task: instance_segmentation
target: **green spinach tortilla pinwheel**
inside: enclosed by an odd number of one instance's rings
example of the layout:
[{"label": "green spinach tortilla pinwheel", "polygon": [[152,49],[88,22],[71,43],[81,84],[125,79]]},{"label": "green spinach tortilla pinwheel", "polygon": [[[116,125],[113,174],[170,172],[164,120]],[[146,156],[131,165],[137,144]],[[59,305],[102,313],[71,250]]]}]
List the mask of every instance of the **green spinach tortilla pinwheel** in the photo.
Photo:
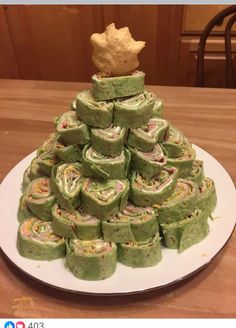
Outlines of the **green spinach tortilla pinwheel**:
[{"label": "green spinach tortilla pinwheel", "polygon": [[149,152],[146,152],[138,150],[132,147],[128,147],[129,150],[131,154],[131,167],[135,170],[141,173],[143,174],[141,175],[147,179],[151,179],[154,176],[158,174],[167,163],[167,162],[162,149],[160,145],[156,144],[153,149]]},{"label": "green spinach tortilla pinwheel", "polygon": [[113,179],[105,180],[94,180],[88,178],[83,182],[82,189],[82,208],[87,212],[97,217],[102,220],[112,217],[118,213],[126,206],[128,197],[129,189],[129,184],[128,180]]},{"label": "green spinach tortilla pinwheel", "polygon": [[50,178],[53,167],[61,162],[61,161],[56,155],[54,151],[48,151],[43,153],[36,159],[37,165],[40,171],[44,173],[44,175],[49,176]]},{"label": "green spinach tortilla pinwheel", "polygon": [[51,186],[59,204],[64,208],[69,210],[73,210],[75,208],[80,204],[81,200],[81,196],[80,194],[81,190],[81,186],[83,179],[81,172],[81,163],[64,163],[54,167],[52,171],[51,182]]},{"label": "green spinach tortilla pinwheel", "polygon": [[50,134],[49,138],[44,142],[42,146],[37,149],[37,156],[41,155],[42,153],[47,152],[53,150],[54,145],[58,136],[58,134],[57,133],[53,133],[51,134]]},{"label": "green spinach tortilla pinwheel", "polygon": [[[29,178],[23,177],[23,179],[25,178],[26,180],[29,179],[31,182],[34,178],[35,179],[39,177],[45,176],[45,174],[40,168],[38,164],[38,157],[34,158],[31,162],[30,167],[30,171],[28,175],[28,177]],[[27,172],[24,173],[27,175]],[[27,180],[26,182],[25,180],[26,184],[27,184]],[[24,185],[24,180],[23,183]]]},{"label": "green spinach tortilla pinwheel", "polygon": [[25,193],[25,202],[30,211],[40,219],[44,221],[48,221],[52,219],[51,212],[52,206],[54,205],[55,201],[55,196],[52,192],[50,185],[50,179],[47,177],[41,177],[33,180],[28,187]]},{"label": "green spinach tortilla pinwheel", "polygon": [[199,160],[196,159],[193,163],[192,171],[191,171],[190,175],[185,178],[188,180],[190,180],[198,184],[200,184],[202,181],[204,177],[204,170],[203,161]]},{"label": "green spinach tortilla pinwheel", "polygon": [[124,209],[115,216],[111,218],[106,221],[102,221],[102,228],[104,240],[113,242],[118,243],[124,243],[132,241],[144,241],[153,236],[157,233],[158,227],[155,210],[151,207],[139,207],[129,203]]},{"label": "green spinach tortilla pinwheel", "polygon": [[163,103],[161,99],[157,98],[155,98],[155,102],[154,104],[152,117],[158,117],[162,118],[163,116]]},{"label": "green spinach tortilla pinwheel", "polygon": [[205,177],[202,181],[199,186],[199,194],[197,203],[197,207],[202,210],[203,213],[205,217],[207,217],[212,213],[215,208],[217,202],[217,198],[215,186],[214,182],[211,178],[207,177]]},{"label": "green spinach tortilla pinwheel", "polygon": [[91,240],[86,240],[72,239],[68,241],[67,247],[66,262],[68,267],[76,277],[80,279],[87,280],[101,280],[110,277],[115,272],[117,263],[117,247],[115,243],[107,242],[101,239]]},{"label": "green spinach tortilla pinwheel", "polygon": [[129,165],[130,159],[130,153],[125,147],[119,156],[113,157],[105,155],[96,151],[89,145],[84,147],[82,154],[83,156],[82,167],[82,171],[83,175],[87,177],[91,177],[107,179],[117,179],[126,177]]},{"label": "green spinach tortilla pinwheel", "polygon": [[54,231],[57,235],[72,239],[76,238],[80,239],[85,240],[97,239],[101,237],[101,222],[95,217],[89,214],[84,212],[81,208],[76,208],[78,209],[72,211],[70,210],[64,210],[59,204],[55,204],[52,209],[53,227]]},{"label": "green spinach tortilla pinwheel", "polygon": [[19,203],[17,214],[17,218],[19,222],[21,222],[28,218],[34,216],[27,205],[26,198],[27,200],[27,191],[29,187],[30,186],[28,186],[21,197]]},{"label": "green spinach tortilla pinwheel", "polygon": [[118,244],[118,261],[127,266],[137,268],[154,266],[160,262],[162,258],[160,240],[158,232],[155,236],[149,238],[145,241],[139,242],[131,242]]},{"label": "green spinach tortilla pinwheel", "polygon": [[201,241],[208,235],[209,231],[209,226],[207,222],[207,218],[202,215],[202,211],[199,209],[194,209],[193,212],[180,221],[167,224],[161,224],[164,242],[166,247],[173,249],[177,249],[181,252]]},{"label": "green spinach tortilla pinwheel", "polygon": [[165,120],[160,118],[151,118],[148,122],[144,124],[140,127],[135,129],[130,129],[127,142],[128,144],[129,145],[140,150],[145,151],[151,151],[157,142],[162,142],[165,135],[166,134],[169,127],[169,123]]},{"label": "green spinach tortilla pinwheel", "polygon": [[23,180],[21,186],[22,191],[24,192],[30,183],[32,179],[31,176],[31,166],[28,166],[24,172],[23,175]]},{"label": "green spinach tortilla pinwheel", "polygon": [[129,128],[137,128],[148,121],[151,118],[154,104],[154,96],[150,92],[144,91],[143,93],[132,97],[117,99],[114,103],[114,111],[113,124],[116,125]]},{"label": "green spinach tortilla pinwheel", "polygon": [[93,75],[92,77],[93,91],[93,95],[96,101],[109,100],[117,98],[131,96],[142,93],[144,90],[144,80],[145,74],[140,71],[136,71],[129,75],[113,77],[104,77],[98,74]]},{"label": "green spinach tortilla pinwheel", "polygon": [[52,260],[64,257],[66,250],[66,242],[65,238],[57,236],[54,232],[52,228],[52,222],[50,221],[44,222],[35,217],[31,217],[21,223],[18,230],[17,243],[17,247],[19,252],[21,256],[31,259],[38,260]]},{"label": "green spinach tortilla pinwheel", "polygon": [[171,125],[168,130],[168,132],[164,137],[164,141],[163,139],[162,145],[168,157],[173,158],[174,158],[178,157],[182,155],[182,150],[185,142],[185,138],[183,134],[180,130],[175,127]]},{"label": "green spinach tortilla pinwheel", "polygon": [[60,137],[58,137],[53,149],[57,157],[61,159],[63,161],[68,163],[72,163],[78,161],[82,161],[82,146],[80,145],[75,144],[67,145],[64,144]]},{"label": "green spinach tortilla pinwheel", "polygon": [[86,124],[83,123],[77,116],[75,111],[69,111],[64,113],[55,119],[54,124],[55,122],[57,132],[58,132],[66,144],[86,144],[90,142],[90,135],[89,130]]},{"label": "green spinach tortilla pinwheel", "polygon": [[82,90],[76,97],[76,111],[78,116],[87,124],[95,127],[102,128],[107,128],[112,124],[113,114],[113,109],[114,105],[112,102],[102,101],[97,101],[93,98],[92,93],[88,90]]},{"label": "green spinach tortilla pinwheel", "polygon": [[196,153],[194,149],[190,147],[191,148],[183,148],[182,151],[182,155],[179,157],[175,158],[171,158],[167,157],[167,164],[174,167],[178,168],[180,178],[184,178],[188,177],[191,173],[193,169],[193,166],[196,155]]},{"label": "green spinach tortilla pinwheel", "polygon": [[186,180],[182,179],[178,179],[177,184],[172,194],[160,205],[155,206],[158,210],[158,218],[157,216],[158,223],[170,223],[178,221],[182,219],[187,215],[191,213],[194,208],[196,207],[198,195],[198,185],[191,181]]},{"label": "green spinach tortilla pinwheel", "polygon": [[145,206],[143,207],[151,206],[155,204],[160,204],[167,198],[172,194],[177,183],[178,174],[178,170],[173,167],[164,167],[159,174],[148,180],[139,173],[134,171],[131,178],[130,194],[129,196],[133,203],[139,206]]},{"label": "green spinach tortilla pinwheel", "polygon": [[123,144],[125,143],[126,135],[126,128],[123,128],[119,126],[112,125],[105,129],[95,128],[91,128],[91,144],[92,146],[96,151],[108,156],[114,157],[120,155],[123,149]]}]

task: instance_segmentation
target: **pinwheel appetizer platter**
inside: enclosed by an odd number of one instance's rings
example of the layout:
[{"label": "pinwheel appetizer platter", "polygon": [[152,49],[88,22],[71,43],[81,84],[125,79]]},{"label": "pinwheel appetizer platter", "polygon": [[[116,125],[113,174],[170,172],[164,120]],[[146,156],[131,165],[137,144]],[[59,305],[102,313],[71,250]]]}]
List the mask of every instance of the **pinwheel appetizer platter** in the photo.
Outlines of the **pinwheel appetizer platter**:
[{"label": "pinwheel appetizer platter", "polygon": [[[210,219],[216,207],[218,195],[214,180],[206,175],[203,157],[210,159],[198,147],[194,146],[179,129],[163,117],[163,102],[156,95],[145,89],[144,82],[145,73],[136,70],[138,62],[132,59],[145,44],[133,40],[127,28],[116,30],[113,24],[107,27],[105,33],[92,35],[91,40],[94,47],[93,59],[101,71],[92,77],[92,89],[79,91],[69,108],[54,120],[55,130],[38,149],[22,177],[22,193],[18,206],[17,218],[19,223],[16,241],[16,247],[19,255],[27,260],[39,261],[49,267],[53,261],[61,261],[65,272],[79,282],[84,280],[90,283],[111,279],[126,267],[130,278],[135,277],[136,272],[131,268],[139,268],[144,276],[153,267],[158,268],[159,275],[167,261],[172,261],[174,256],[180,259],[192,249],[207,240],[211,234]],[[114,39],[117,34],[124,43],[129,41],[132,56],[125,58],[119,57],[114,63],[107,54],[101,55],[100,43]],[[103,57],[103,65],[96,63]],[[154,283],[154,287],[165,284]],[[166,284],[173,282],[172,277]],[[86,292],[80,287],[78,291]]]}]

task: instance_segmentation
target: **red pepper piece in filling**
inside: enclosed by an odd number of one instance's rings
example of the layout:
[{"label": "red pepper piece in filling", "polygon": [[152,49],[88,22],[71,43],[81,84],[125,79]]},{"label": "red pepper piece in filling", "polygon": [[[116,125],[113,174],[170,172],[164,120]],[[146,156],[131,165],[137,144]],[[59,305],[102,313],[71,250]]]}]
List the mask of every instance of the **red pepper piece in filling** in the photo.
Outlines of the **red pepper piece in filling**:
[{"label": "red pepper piece in filling", "polygon": [[68,126],[67,122],[65,121],[63,122],[62,123],[62,128],[67,128]]}]

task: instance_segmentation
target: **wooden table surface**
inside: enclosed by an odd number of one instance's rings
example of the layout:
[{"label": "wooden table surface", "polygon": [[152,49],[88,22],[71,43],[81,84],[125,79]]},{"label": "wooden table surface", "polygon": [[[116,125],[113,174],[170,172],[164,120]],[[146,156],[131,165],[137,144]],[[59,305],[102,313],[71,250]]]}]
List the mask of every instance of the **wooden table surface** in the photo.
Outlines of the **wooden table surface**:
[{"label": "wooden table surface", "polygon": [[[0,258],[0,317],[33,317],[44,318],[51,317],[96,318],[119,317],[123,318],[138,317],[154,318],[159,317],[236,317],[236,233],[234,232],[226,246],[212,261],[206,268],[189,278],[170,287],[142,294],[110,297],[87,296],[63,292],[43,285],[27,277],[12,265],[3,254]],[[52,119],[61,113],[69,110],[69,105],[79,90],[90,85],[81,83],[5,80],[0,80],[0,180],[21,160],[27,155],[40,146],[47,137],[54,129]],[[164,117],[178,126],[190,140],[212,154],[225,168],[236,184],[236,90],[224,89],[218,89],[152,86],[148,88],[164,100]]]}]

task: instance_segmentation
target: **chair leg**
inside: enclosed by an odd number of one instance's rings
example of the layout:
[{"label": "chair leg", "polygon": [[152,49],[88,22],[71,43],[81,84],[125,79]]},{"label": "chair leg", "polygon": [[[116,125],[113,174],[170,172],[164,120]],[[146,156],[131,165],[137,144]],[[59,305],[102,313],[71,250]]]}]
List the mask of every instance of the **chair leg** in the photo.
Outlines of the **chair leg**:
[{"label": "chair leg", "polygon": [[229,20],[226,26],[225,33],[225,44],[226,64],[226,87],[228,88],[232,88],[236,86],[235,83],[234,70],[232,56],[231,36],[232,27],[236,21],[236,14],[235,13]]}]

